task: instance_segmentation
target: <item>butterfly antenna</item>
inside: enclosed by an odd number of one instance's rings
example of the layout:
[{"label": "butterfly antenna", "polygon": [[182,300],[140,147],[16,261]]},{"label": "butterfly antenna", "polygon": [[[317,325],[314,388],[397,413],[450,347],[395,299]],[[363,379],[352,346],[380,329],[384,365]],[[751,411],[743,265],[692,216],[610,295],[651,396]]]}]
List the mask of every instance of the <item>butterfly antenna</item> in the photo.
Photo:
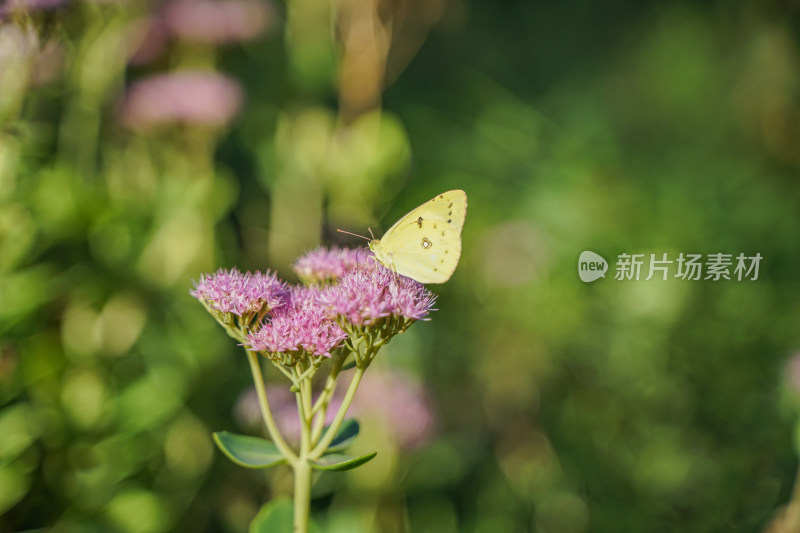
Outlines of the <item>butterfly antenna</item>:
[{"label": "butterfly antenna", "polygon": [[375,238],[371,239],[368,237],[350,232],[340,229],[337,228],[337,232],[341,232],[342,233],[347,234],[361,238],[369,241],[374,239]]},{"label": "butterfly antenna", "polygon": [[372,238],[372,240],[375,240],[375,237],[373,232],[371,228],[372,227],[368,227],[369,232]]}]

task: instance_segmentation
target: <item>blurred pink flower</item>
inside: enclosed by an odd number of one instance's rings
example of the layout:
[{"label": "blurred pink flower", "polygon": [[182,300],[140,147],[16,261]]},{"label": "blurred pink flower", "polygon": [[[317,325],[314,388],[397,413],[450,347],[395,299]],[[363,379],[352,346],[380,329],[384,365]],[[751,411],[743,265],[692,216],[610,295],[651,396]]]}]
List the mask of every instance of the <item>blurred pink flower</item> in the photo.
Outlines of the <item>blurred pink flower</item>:
[{"label": "blurred pink flower", "polygon": [[[295,445],[300,442],[301,432],[295,395],[289,391],[288,386],[272,384],[267,386],[267,396],[271,411],[282,434],[288,442]],[[240,425],[251,430],[255,430],[264,427],[256,392],[254,387],[250,387],[243,392],[236,401],[234,408],[234,416]],[[333,396],[326,415],[326,424],[332,422],[341,403],[341,396]]]},{"label": "blurred pink flower", "polygon": [[[431,438],[435,425],[435,420],[427,394],[421,384],[410,375],[402,371],[372,369],[364,375],[348,414],[363,423],[381,423],[400,450],[412,451],[421,447]],[[300,425],[295,397],[285,385],[270,385],[267,389],[267,395],[271,410],[282,433],[290,443],[297,444],[300,439]],[[240,396],[234,408],[236,418],[243,427],[254,429],[263,426],[255,389],[251,387]],[[341,404],[343,392],[337,392],[332,399],[326,417],[326,425],[331,422]]]},{"label": "blurred pink flower", "polygon": [[173,0],[164,9],[164,23],[168,30],[178,37],[188,41],[208,43],[227,43],[253,39],[263,33],[268,24],[271,13],[268,4],[254,0]]},{"label": "blurred pink flower", "polygon": [[223,75],[207,71],[180,71],[173,73],[152,76],[136,82],[129,88],[121,107],[121,118],[124,123],[134,129],[145,129],[167,123],[182,123],[207,126],[221,126],[227,124],[234,116],[241,106],[243,98],[241,89],[235,81]]},{"label": "blurred pink flower", "polygon": [[409,374],[398,370],[371,369],[364,377],[359,387],[351,409],[352,414],[357,418],[368,418],[372,420],[379,420],[384,423],[390,435],[399,448],[408,451],[419,448],[429,440],[433,432],[435,421],[426,392],[421,384]]}]

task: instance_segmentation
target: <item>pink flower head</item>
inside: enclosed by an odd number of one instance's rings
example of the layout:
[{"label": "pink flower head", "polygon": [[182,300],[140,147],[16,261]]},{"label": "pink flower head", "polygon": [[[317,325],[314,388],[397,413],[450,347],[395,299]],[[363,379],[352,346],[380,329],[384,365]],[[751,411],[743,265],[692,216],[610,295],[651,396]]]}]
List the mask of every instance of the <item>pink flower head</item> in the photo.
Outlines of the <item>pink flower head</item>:
[{"label": "pink flower head", "polygon": [[329,311],[320,301],[320,292],[317,288],[291,287],[287,305],[276,310],[269,320],[256,332],[249,335],[250,349],[271,354],[287,354],[293,359],[296,354],[303,352],[316,356],[331,356],[330,351],[341,344],[348,335],[331,319]]},{"label": "pink flower head", "polygon": [[145,129],[167,123],[181,123],[215,127],[224,125],[230,121],[240,108],[243,99],[241,89],[235,81],[218,73],[202,71],[182,71],[169,74],[156,75],[136,82],[130,87],[121,107],[121,117],[124,123],[134,129]]},{"label": "pink flower head", "polygon": [[221,269],[210,275],[202,275],[194,290],[189,291],[191,295],[204,302],[211,308],[224,313],[232,313],[239,316],[273,310],[284,305],[287,297],[287,290],[285,284],[277,279],[276,274],[269,272],[242,273],[236,269],[227,270]]},{"label": "pink flower head", "polygon": [[338,284],[327,289],[323,294],[322,299],[331,309],[333,314],[356,326],[371,326],[381,319],[393,316],[412,321],[424,319],[432,309],[436,297],[421,284],[412,279],[398,274],[377,264],[372,268],[358,268],[343,275]]},{"label": "pink flower head", "polygon": [[164,23],[171,33],[188,41],[216,44],[243,41],[258,37],[267,27],[271,14],[268,5],[260,1],[250,0],[225,0],[221,1],[205,0],[174,0],[166,6],[164,13]]},{"label": "pink flower head", "polygon": [[307,253],[295,261],[293,268],[296,274],[307,284],[322,283],[336,280],[360,266],[368,267],[374,264],[374,257],[371,251],[367,249],[357,249],[339,248],[335,246],[329,249],[322,247]]}]

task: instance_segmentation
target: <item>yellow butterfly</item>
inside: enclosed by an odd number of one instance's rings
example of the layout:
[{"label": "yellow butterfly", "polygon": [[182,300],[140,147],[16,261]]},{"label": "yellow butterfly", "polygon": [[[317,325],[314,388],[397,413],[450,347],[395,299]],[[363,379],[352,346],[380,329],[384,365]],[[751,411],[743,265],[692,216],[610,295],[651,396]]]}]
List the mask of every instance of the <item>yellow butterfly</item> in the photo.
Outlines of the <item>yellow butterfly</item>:
[{"label": "yellow butterfly", "polygon": [[400,219],[379,239],[370,240],[369,246],[377,260],[387,267],[402,275],[412,278],[421,283],[444,283],[451,277],[459,261],[461,253],[461,233],[465,220],[467,205],[467,196],[463,190],[452,190],[438,195],[429,201],[417,207]]}]

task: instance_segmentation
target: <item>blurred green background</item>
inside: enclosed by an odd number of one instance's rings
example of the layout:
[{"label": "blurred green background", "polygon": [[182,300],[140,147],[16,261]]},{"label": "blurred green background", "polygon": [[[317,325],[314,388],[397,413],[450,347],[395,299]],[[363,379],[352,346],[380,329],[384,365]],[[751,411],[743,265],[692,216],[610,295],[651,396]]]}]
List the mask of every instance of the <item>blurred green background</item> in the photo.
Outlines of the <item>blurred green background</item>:
[{"label": "blurred green background", "polygon": [[[445,189],[464,188],[470,197],[461,264],[449,283],[435,287],[439,311],[391,343],[376,363],[375,376],[412,386],[365,420],[357,449],[380,451],[376,460],[348,474],[325,474],[315,487],[314,518],[324,532],[560,532],[761,531],[792,531],[777,513],[791,497],[797,463],[800,364],[786,365],[800,348],[800,32],[800,9],[795,2],[508,1],[236,0],[98,1],[14,0],[0,10],[0,531],[159,533],[169,531],[244,532],[264,501],[290,490],[289,471],[246,471],[226,460],[212,445],[211,430],[246,431],[249,373],[243,354],[188,293],[194,278],[219,267],[277,270],[290,281],[293,258],[318,244],[360,244],[336,234],[335,227],[379,233],[407,211]],[[620,253],[759,253],[764,257],[758,281],[579,281],[575,265],[582,250],[595,250],[611,261]],[[397,436],[415,409],[428,409],[432,430]]]}]

